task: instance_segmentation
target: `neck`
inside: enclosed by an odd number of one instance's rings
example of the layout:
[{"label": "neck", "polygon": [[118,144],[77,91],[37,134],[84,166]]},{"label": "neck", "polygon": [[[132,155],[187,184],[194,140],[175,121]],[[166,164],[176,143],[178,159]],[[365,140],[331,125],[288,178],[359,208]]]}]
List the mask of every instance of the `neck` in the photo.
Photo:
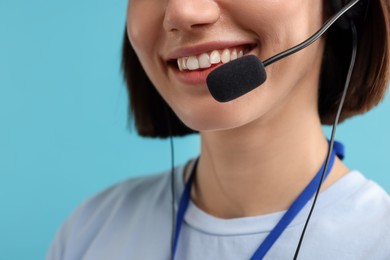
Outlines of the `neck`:
[{"label": "neck", "polygon": [[[288,120],[289,114],[285,120],[277,120],[277,122],[283,122],[283,126],[268,119],[267,122],[253,122],[248,125],[233,130],[203,133],[201,135],[201,155],[191,196],[194,203],[203,210],[212,215],[223,218],[230,218],[252,216],[286,210],[319,170],[326,157],[328,144],[322,132],[321,125],[317,115],[306,115],[312,119],[302,116],[293,120]],[[325,189],[349,170],[337,160],[328,178],[323,185]]]}]

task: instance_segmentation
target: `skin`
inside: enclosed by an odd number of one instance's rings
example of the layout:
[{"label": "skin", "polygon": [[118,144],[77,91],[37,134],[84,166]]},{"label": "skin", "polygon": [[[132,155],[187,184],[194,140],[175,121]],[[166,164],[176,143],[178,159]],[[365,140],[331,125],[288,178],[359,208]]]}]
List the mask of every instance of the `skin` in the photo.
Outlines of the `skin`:
[{"label": "skin", "polygon": [[[191,84],[181,81],[172,67],[168,65],[167,60],[176,49],[197,46],[201,44],[230,42],[235,41],[255,43],[257,47],[250,52],[263,60],[301,42],[317,31],[323,22],[323,0],[299,0],[293,1],[271,0],[249,0],[244,3],[233,0],[129,0],[127,27],[129,39],[146,72],[158,91],[184,123],[190,127],[199,131],[201,138],[201,154],[198,169],[191,196],[194,203],[203,210],[217,217],[228,218],[251,216],[285,210],[300,193],[316,173],[325,159],[328,147],[327,142],[323,134],[317,109],[317,96],[320,68],[324,45],[323,38],[304,50],[267,67],[267,81],[260,87],[238,99],[227,103],[219,103],[213,99],[204,84]],[[331,173],[323,185],[324,190],[348,172],[348,168],[337,159]]]}]

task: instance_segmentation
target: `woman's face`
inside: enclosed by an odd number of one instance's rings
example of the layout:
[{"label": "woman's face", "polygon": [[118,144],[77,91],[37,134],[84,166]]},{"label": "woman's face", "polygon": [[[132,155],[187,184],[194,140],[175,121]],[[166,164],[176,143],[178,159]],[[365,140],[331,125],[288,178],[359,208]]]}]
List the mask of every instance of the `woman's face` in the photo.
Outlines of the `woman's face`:
[{"label": "woman's face", "polygon": [[270,119],[283,118],[282,114],[297,115],[304,109],[317,110],[316,96],[318,85],[318,78],[324,42],[320,41],[304,50],[267,67],[267,81],[259,88],[233,101],[226,103],[220,103],[214,100],[207,89],[206,80],[208,73],[223,63],[238,56],[252,54],[264,60],[305,40],[321,27],[323,18],[323,0],[248,0],[244,1],[230,0],[129,0],[127,25],[129,39],[147,74],[159,92],[183,122],[191,128],[201,131],[236,128],[254,121],[266,121]]}]

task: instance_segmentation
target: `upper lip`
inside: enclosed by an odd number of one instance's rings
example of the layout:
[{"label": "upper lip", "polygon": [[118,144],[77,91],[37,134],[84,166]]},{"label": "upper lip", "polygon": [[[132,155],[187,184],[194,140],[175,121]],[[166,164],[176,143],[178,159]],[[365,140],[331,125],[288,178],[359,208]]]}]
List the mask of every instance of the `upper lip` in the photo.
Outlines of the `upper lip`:
[{"label": "upper lip", "polygon": [[231,48],[243,46],[247,45],[249,46],[253,46],[257,44],[253,42],[245,41],[247,42],[213,42],[203,43],[195,45],[177,48],[169,52],[168,53],[165,58],[167,61],[177,59],[183,57],[193,56],[208,52],[215,50],[222,50],[227,48]]}]

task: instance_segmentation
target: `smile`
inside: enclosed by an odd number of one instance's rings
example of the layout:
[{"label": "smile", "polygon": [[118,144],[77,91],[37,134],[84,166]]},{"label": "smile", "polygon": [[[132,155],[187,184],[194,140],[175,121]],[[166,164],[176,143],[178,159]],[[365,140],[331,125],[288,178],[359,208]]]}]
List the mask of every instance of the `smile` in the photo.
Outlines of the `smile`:
[{"label": "smile", "polygon": [[250,51],[250,47],[246,46],[239,47],[231,48],[226,48],[222,50],[213,50],[209,52],[202,53],[198,55],[194,55],[182,57],[177,58],[177,66],[180,71],[191,71],[210,68],[212,66],[220,63],[224,64],[241,57],[245,55],[246,53]]}]

